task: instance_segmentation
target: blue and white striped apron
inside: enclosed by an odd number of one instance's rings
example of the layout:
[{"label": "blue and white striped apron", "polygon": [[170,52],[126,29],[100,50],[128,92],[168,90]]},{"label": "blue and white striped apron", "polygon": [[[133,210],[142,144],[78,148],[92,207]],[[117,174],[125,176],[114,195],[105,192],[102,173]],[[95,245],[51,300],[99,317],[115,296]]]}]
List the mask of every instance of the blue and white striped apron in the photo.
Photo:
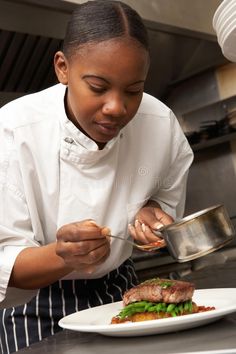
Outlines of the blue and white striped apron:
[{"label": "blue and white striped apron", "polygon": [[58,321],[63,317],[77,311],[82,310],[96,306],[121,300],[124,292],[131,287],[137,284],[137,279],[133,263],[130,259],[125,262],[117,269],[103,277],[98,279],[82,280],[61,280],[39,291],[36,297],[26,304],[18,307],[0,310],[0,353],[5,354],[13,353],[20,349],[62,330],[58,325]]}]

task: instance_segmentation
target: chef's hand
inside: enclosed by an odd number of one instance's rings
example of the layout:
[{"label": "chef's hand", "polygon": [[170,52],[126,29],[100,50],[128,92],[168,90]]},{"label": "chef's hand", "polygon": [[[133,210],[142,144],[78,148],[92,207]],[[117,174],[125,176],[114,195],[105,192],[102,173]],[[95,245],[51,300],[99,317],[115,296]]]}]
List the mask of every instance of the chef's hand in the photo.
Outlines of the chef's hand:
[{"label": "chef's hand", "polygon": [[129,225],[129,231],[131,235],[134,239],[140,243],[145,244],[158,241],[162,241],[164,246],[164,240],[160,237],[153,233],[153,230],[157,230],[162,228],[164,224],[165,225],[171,224],[174,221],[172,217],[163,211],[158,203],[150,200],[146,205],[139,210],[135,217],[134,225]]},{"label": "chef's hand", "polygon": [[65,265],[76,271],[90,274],[94,272],[96,268],[96,266],[102,263],[108,258],[110,251],[110,243],[108,235],[110,234],[110,230],[108,228],[99,226],[92,220],[83,220],[85,221],[76,222],[62,226],[57,232],[56,238],[57,236],[56,254],[64,259]]}]

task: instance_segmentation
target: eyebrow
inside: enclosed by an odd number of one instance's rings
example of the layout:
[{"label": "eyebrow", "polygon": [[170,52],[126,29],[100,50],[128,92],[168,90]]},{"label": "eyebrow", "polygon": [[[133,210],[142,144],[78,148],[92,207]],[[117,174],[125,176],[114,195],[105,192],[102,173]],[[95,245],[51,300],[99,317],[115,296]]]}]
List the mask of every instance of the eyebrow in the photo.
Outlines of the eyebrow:
[{"label": "eyebrow", "polygon": [[[105,83],[110,84],[110,82],[104,78],[96,75],[90,74],[89,74],[82,76],[82,79],[93,78],[94,78],[104,81]],[[139,80],[129,85],[130,86],[140,83],[144,83],[146,81],[144,80]]]}]

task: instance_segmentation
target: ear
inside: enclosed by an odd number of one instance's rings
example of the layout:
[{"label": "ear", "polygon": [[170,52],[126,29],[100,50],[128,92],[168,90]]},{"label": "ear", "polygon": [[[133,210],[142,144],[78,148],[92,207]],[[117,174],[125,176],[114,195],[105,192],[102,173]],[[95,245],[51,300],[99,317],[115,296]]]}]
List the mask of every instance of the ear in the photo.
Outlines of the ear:
[{"label": "ear", "polygon": [[68,83],[68,62],[63,52],[59,51],[55,53],[54,60],[54,66],[56,75],[60,83],[67,85]]}]

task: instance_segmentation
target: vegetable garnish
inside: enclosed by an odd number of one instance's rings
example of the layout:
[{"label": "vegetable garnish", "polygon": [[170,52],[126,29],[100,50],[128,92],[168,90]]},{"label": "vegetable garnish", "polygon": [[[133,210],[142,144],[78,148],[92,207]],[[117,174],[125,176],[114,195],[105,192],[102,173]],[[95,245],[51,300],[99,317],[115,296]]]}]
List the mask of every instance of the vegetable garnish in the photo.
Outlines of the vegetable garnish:
[{"label": "vegetable garnish", "polygon": [[135,302],[126,306],[122,309],[118,315],[119,319],[124,319],[131,316],[136,313],[149,312],[154,312],[161,313],[159,312],[167,313],[173,317],[176,317],[177,315],[181,315],[187,312],[192,313],[193,306],[192,304],[192,300],[190,300],[185,302],[176,304],[170,303],[172,304],[160,303],[154,303],[146,301]]}]

